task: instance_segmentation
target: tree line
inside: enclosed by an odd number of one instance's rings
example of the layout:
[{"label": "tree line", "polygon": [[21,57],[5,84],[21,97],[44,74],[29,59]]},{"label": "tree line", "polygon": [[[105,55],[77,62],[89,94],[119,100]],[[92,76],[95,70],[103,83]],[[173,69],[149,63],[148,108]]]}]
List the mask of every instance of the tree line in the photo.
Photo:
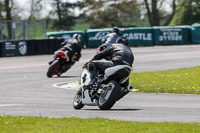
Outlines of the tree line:
[{"label": "tree line", "polygon": [[[142,22],[147,22],[147,26],[157,26],[180,25],[189,25],[200,22],[200,0],[145,0],[84,0],[80,0],[74,3],[68,1],[56,0],[46,0],[46,4],[51,5],[52,9],[45,18],[49,22],[53,22],[52,26],[58,30],[70,30],[77,23],[75,22],[80,22],[89,24],[90,28],[104,28],[116,26],[123,27],[129,27],[138,26],[135,24]],[[16,0],[0,0],[0,20],[12,20],[21,19],[17,12],[19,11]],[[30,21],[34,19],[40,19],[37,14],[41,14],[45,6],[44,3],[45,0],[29,0],[30,7],[25,8],[29,13],[26,20]],[[7,24],[8,31],[10,31],[10,24]],[[79,11],[78,16],[75,12],[75,9]]]}]

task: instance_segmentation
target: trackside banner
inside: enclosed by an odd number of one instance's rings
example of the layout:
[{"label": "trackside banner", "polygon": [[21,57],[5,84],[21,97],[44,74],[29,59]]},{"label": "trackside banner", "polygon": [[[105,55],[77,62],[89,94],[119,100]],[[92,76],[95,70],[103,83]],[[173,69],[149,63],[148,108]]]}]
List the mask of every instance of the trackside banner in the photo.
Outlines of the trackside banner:
[{"label": "trackside banner", "polygon": [[0,56],[4,57],[17,56],[33,55],[37,55],[52,54],[57,50],[60,48],[60,44],[65,40],[63,39],[34,39],[30,40],[20,40],[8,41],[4,41],[0,42]]},{"label": "trackside banner", "polygon": [[121,35],[128,38],[130,42],[130,46],[152,46],[154,45],[153,40],[153,29],[151,28],[127,28],[129,29],[125,29],[121,31]]},{"label": "trackside banner", "polygon": [[185,44],[189,43],[190,39],[190,27],[188,26],[168,26],[166,27],[153,27],[154,37],[155,43],[156,45],[171,44]]},{"label": "trackside banner", "polygon": [[85,36],[86,46],[91,48],[95,48],[101,45],[102,44],[102,40],[106,37],[107,34],[111,33],[112,29],[89,29],[85,31]]},{"label": "trackside banner", "polygon": [[196,44],[200,44],[200,24],[198,23],[196,23],[192,25],[191,28],[191,39],[192,43]]},{"label": "trackside banner", "polygon": [[7,56],[5,57],[12,56],[22,56],[27,55],[27,45],[26,41],[4,41],[6,42],[1,42],[1,56]]}]

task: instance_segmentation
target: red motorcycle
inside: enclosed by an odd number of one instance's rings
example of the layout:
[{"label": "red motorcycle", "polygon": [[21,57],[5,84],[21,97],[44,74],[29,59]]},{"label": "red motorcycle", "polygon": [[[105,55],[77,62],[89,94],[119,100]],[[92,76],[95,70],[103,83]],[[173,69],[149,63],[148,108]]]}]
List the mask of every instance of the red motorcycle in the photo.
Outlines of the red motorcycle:
[{"label": "red motorcycle", "polygon": [[75,64],[76,60],[76,54],[72,56],[72,61],[69,61],[69,59],[67,55],[62,51],[58,51],[54,56],[54,60],[50,62],[49,61],[49,65],[50,65],[47,72],[47,77],[51,78],[52,77],[55,75],[57,75],[59,78],[61,75],[62,74],[71,68],[71,66]]}]

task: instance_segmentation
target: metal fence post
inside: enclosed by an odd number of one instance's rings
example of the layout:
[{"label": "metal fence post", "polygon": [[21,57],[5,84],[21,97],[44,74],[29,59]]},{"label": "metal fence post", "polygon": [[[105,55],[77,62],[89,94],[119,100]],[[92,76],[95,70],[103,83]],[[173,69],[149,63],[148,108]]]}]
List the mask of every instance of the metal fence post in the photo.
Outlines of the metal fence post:
[{"label": "metal fence post", "polygon": [[3,40],[3,33],[2,30],[3,32],[2,21],[0,21],[0,22],[0,40]]},{"label": "metal fence post", "polygon": [[26,36],[27,38],[26,39],[30,38],[29,37],[29,24],[27,20],[26,22]]},{"label": "metal fence post", "polygon": [[[10,20],[0,20],[0,40],[4,40],[27,39],[35,39],[39,37],[42,38],[46,38],[42,35],[45,35],[46,37],[47,27],[47,21],[45,20],[37,21],[33,21],[35,20],[29,22],[25,20],[26,21],[18,20],[20,21]],[[40,30],[37,30],[41,27],[42,27],[42,32],[40,28]]]},{"label": "metal fence post", "polygon": [[23,39],[26,39],[26,25],[24,20],[23,23]]},{"label": "metal fence post", "polygon": [[34,38],[36,38],[36,31],[37,33],[36,25],[36,21],[34,21]]},{"label": "metal fence post", "polygon": [[11,21],[12,27],[12,39],[15,39],[15,31],[16,25],[15,21]]},{"label": "metal fence post", "polygon": [[46,40],[46,38],[47,26],[46,22],[46,18],[45,17],[44,24],[44,36]]}]

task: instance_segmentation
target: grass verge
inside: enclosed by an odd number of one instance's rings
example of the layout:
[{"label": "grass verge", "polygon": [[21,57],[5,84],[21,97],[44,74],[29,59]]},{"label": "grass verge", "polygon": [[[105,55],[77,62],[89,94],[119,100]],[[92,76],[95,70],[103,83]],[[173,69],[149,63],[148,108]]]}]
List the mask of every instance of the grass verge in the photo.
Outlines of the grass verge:
[{"label": "grass verge", "polygon": [[114,120],[99,118],[82,119],[73,117],[69,118],[56,118],[48,117],[50,118],[34,117],[17,117],[5,116],[1,116],[0,119],[0,132],[3,133],[18,133],[16,132],[25,133],[33,133],[37,132],[44,133],[83,133],[134,133],[138,132],[143,133],[178,133],[187,133],[191,132],[196,133],[200,131],[200,123],[182,123],[170,122],[172,123],[166,122],[157,123],[147,122],[133,122]]},{"label": "grass verge", "polygon": [[169,93],[188,94],[200,94],[200,79],[199,81],[200,75],[200,66],[196,67],[189,68],[173,70],[163,71],[150,72],[132,73],[130,77],[130,84],[132,84],[134,89],[139,89],[139,92],[156,93]]},{"label": "grass verge", "polygon": [[[132,122],[115,120],[114,116],[112,120],[104,118],[98,118],[82,119],[73,117],[69,118],[54,118],[50,117],[46,118],[40,117],[24,117],[20,116],[16,117],[6,116],[0,116],[0,133],[17,133],[15,132],[25,133],[29,132],[33,133],[37,132],[44,133],[79,133],[83,132],[84,133],[96,133],[94,132],[101,133],[133,133],[131,132],[138,133],[190,133],[188,132],[199,133],[200,131],[200,123],[188,123],[166,122],[162,122],[158,123],[152,122]],[[200,66],[196,67],[184,69],[152,72],[132,73],[130,79],[130,83],[135,88],[140,90],[140,92],[173,93],[196,94],[200,94],[200,83],[199,79],[200,75]]]}]

